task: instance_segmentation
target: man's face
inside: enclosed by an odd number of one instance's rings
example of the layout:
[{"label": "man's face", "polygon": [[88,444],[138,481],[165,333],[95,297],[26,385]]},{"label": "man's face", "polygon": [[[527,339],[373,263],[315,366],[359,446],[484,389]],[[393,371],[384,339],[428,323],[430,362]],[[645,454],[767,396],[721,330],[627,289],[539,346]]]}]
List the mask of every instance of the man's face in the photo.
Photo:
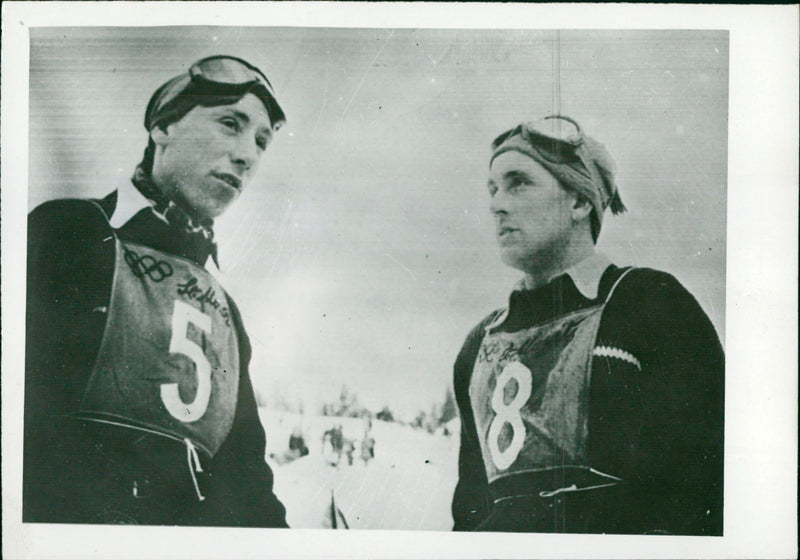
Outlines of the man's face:
[{"label": "man's face", "polygon": [[257,165],[272,138],[272,127],[266,108],[256,96],[250,93],[235,104],[211,107],[195,106],[182,119],[167,126],[165,130],[156,127],[150,134],[157,146],[153,172],[154,180],[170,199],[202,218],[214,218],[222,214],[232,202],[236,200],[256,171]]},{"label": "man's face", "polygon": [[501,249],[503,262],[524,272],[532,272],[546,264],[558,261],[560,252],[571,242],[572,226],[572,214],[577,198],[575,193],[561,187],[555,178],[541,165],[526,155],[516,151],[507,151],[495,158],[492,164],[488,186],[492,198],[490,208],[495,220],[497,239]]}]

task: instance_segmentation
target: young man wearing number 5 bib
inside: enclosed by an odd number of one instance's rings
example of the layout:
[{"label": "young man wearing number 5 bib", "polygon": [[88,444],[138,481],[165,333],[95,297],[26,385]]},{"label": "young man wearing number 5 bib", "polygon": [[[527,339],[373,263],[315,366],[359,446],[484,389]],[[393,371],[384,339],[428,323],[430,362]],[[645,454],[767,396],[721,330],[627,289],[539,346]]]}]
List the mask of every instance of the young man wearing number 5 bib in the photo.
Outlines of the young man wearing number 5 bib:
[{"label": "young man wearing number 5 bib", "polygon": [[217,56],[202,59],[160,87],[151,98],[144,118],[150,141],[131,183],[98,200],[54,200],[34,209],[29,218],[23,519],[29,522],[53,522],[286,527],[285,510],[272,491],[273,474],[264,460],[265,440],[248,371],[250,345],[236,306],[204,266],[217,255],[212,222],[234,202],[253,176],[260,159],[285,118],[267,78],[255,66],[235,57]]},{"label": "young man wearing number 5 bib", "polygon": [[606,208],[616,214],[625,210],[615,183],[613,162],[606,149],[566,116],[555,116],[517,126],[493,142],[488,184],[497,237],[504,262],[526,274],[510,296],[507,308],[490,314],[470,332],[455,362],[454,385],[462,422],[459,475],[452,506],[456,530],[536,532],[722,535],[723,475],[724,356],[716,331],[696,301],[673,276],[656,270],[614,266],[595,247]]}]

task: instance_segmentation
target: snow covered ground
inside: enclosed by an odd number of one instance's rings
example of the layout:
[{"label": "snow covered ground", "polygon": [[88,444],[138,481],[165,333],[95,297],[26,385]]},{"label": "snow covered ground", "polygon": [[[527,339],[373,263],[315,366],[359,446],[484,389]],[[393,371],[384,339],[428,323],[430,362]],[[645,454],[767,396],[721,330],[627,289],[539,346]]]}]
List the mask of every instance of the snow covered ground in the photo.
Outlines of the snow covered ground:
[{"label": "snow covered ground", "polygon": [[[333,490],[337,505],[344,515],[351,529],[451,530],[450,502],[457,477],[458,435],[436,435],[394,423],[372,421],[372,435],[375,440],[375,458],[365,465],[356,449],[352,467],[344,457],[338,466],[332,466],[321,451],[324,431],[340,423],[345,437],[360,441],[366,425],[364,419],[313,416],[261,409],[260,416],[267,432],[267,458],[275,474],[275,493],[287,508],[287,520],[293,528],[325,528]],[[288,447],[289,434],[297,428],[301,428],[310,451],[309,455],[282,465],[269,456],[283,454]]]}]

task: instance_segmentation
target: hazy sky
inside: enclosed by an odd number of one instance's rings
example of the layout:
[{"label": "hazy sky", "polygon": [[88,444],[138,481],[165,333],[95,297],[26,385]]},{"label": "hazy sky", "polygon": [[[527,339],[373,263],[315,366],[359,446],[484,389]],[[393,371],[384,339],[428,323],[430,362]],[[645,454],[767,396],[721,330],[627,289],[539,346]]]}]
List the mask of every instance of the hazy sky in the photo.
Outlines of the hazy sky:
[{"label": "hazy sky", "polygon": [[578,120],[587,132],[605,144],[617,162],[620,191],[629,213],[606,219],[598,247],[618,263],[659,268],[673,273],[696,297],[724,339],[728,43],[726,32],[664,31],[634,32],[374,29],[169,27],[165,28],[35,28],[31,30],[29,208],[56,196],[103,196],[129,178],[147,142],[141,119],[149,97],[161,83],[209,54],[235,54],[261,67],[270,79],[289,120],[267,152],[257,178],[217,227],[224,283],[240,307],[255,350],[250,372],[260,393],[304,400],[310,406],[336,396],[342,384],[350,386],[368,407],[387,405],[409,415],[442,398],[451,381],[452,363],[469,329],[491,310],[502,306],[519,273],[502,265],[495,246],[485,187],[490,141],[504,129],[558,110]]}]

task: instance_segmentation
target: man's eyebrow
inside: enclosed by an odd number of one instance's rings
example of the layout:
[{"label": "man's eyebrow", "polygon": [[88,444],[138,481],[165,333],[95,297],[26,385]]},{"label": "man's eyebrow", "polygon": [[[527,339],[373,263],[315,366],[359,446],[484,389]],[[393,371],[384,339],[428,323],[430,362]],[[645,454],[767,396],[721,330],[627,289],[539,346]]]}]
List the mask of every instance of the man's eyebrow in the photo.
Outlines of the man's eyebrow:
[{"label": "man's eyebrow", "polygon": [[226,107],[222,110],[229,113],[238,119],[242,121],[246,124],[250,122],[250,116],[245,113],[239,110],[235,109],[231,107]]},{"label": "man's eyebrow", "polygon": [[523,171],[517,170],[511,170],[503,173],[503,180],[519,179],[532,180],[529,174]]}]

